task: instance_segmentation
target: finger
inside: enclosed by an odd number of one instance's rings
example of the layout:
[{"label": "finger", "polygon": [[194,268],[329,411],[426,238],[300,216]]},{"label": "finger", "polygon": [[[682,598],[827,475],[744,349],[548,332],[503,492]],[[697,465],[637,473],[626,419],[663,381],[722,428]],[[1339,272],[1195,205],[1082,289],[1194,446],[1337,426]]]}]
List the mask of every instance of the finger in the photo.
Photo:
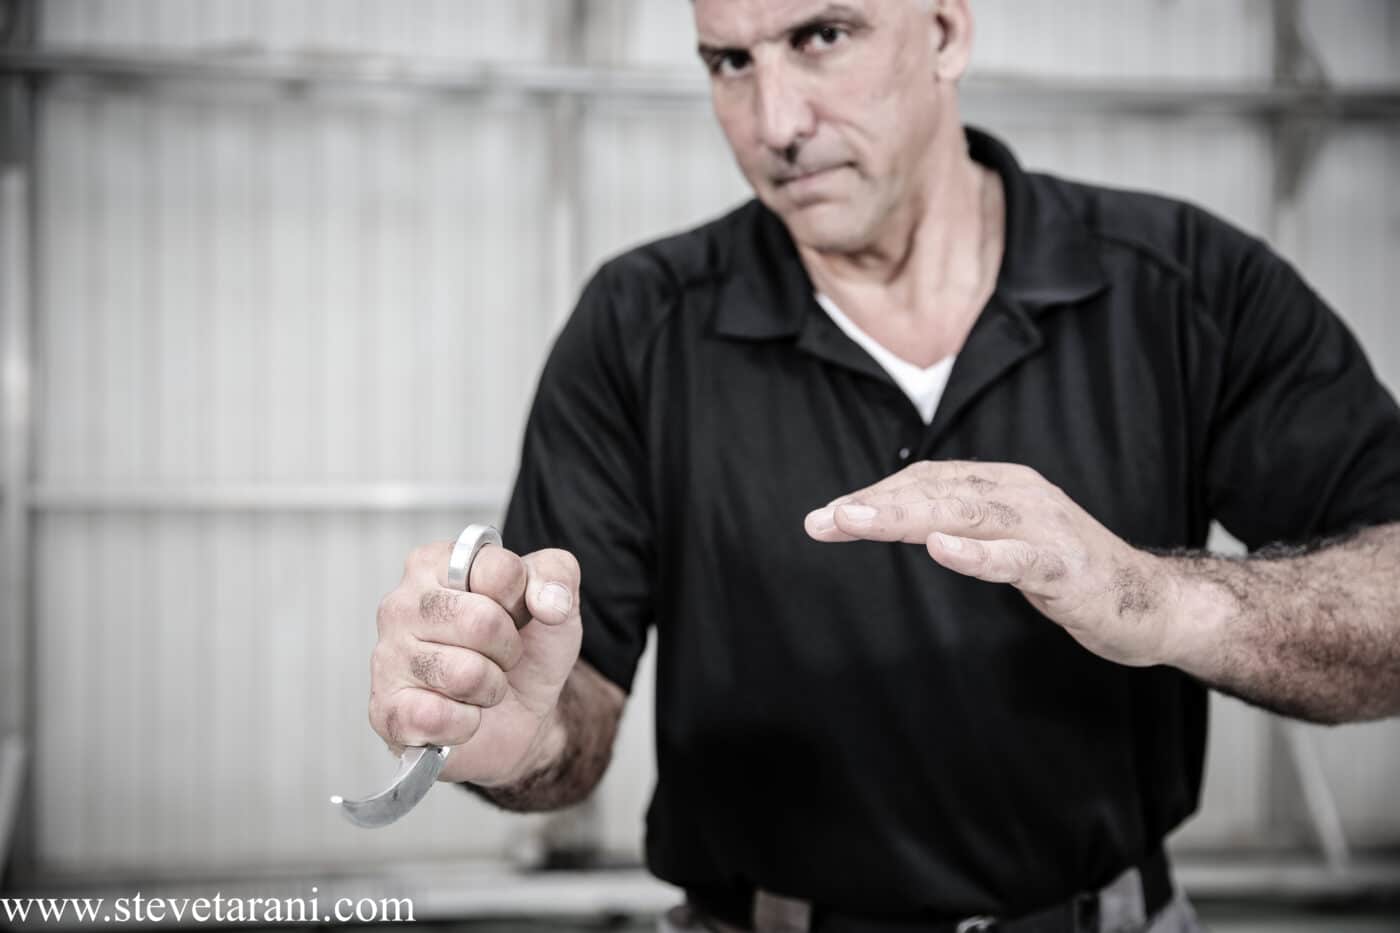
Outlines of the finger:
[{"label": "finger", "polygon": [[577,559],[570,552],[559,549],[545,549],[528,554],[524,559],[527,572],[527,585],[525,589],[525,599],[530,616],[547,624],[556,625],[566,621],[578,612],[581,575]]},{"label": "finger", "polygon": [[918,498],[917,490],[922,486],[919,480],[897,474],[880,484],[834,499],[825,506],[808,513],[804,519],[804,529],[810,537],[825,543],[847,542],[862,539],[864,535],[851,533],[839,526],[836,520],[837,510],[846,505],[869,502],[888,503],[903,502]]},{"label": "finger", "polygon": [[[1021,465],[975,461],[950,460],[946,461],[923,461],[909,466],[876,483],[835,498],[822,508],[814,510],[804,518],[804,528],[811,537],[822,542],[839,542],[871,538],[863,530],[853,533],[835,519],[839,506],[857,503],[876,506],[917,501],[923,499],[986,495],[1000,488],[1024,483],[1035,473]],[[924,539],[921,534],[909,542],[913,543]]]},{"label": "finger", "polygon": [[921,480],[932,481],[958,482],[976,487],[983,487],[988,483],[999,485],[1024,485],[1039,475],[1034,470],[1021,464],[991,461],[959,460],[927,460],[910,466],[910,471]]},{"label": "finger", "polygon": [[935,561],[953,571],[989,582],[1012,584],[1021,589],[1036,592],[1064,577],[1068,571],[1065,561],[1054,553],[1018,540],[979,540],[934,532],[929,535],[926,545],[930,555]]},{"label": "finger", "polygon": [[1007,483],[995,481],[982,473],[960,472],[946,475],[923,475],[914,477],[901,484],[868,493],[843,497],[834,504],[856,501],[871,505],[966,496],[986,496],[999,489],[1009,493],[1012,489]]},{"label": "finger", "polygon": [[505,670],[512,670],[523,652],[523,645],[514,620],[500,604],[488,596],[438,587],[421,592],[418,603],[419,622],[411,628],[411,635],[420,640],[446,646],[470,649],[486,656]]},{"label": "finger", "polygon": [[981,538],[1001,538],[1023,526],[1022,515],[1016,507],[1002,500],[969,496],[959,496],[928,500],[918,500],[875,505],[859,500],[835,507],[832,519],[837,530],[853,539],[922,543],[934,531]]},{"label": "finger", "polygon": [[382,702],[372,698],[370,709],[371,725],[384,740],[400,750],[405,747],[429,745],[450,746],[465,744],[480,727],[481,708],[452,700],[434,691],[413,687],[404,687]]},{"label": "finger", "polygon": [[414,640],[409,650],[408,660],[411,685],[428,689],[460,702],[480,707],[496,706],[509,693],[509,684],[504,670],[487,656],[469,649]]},{"label": "finger", "polygon": [[572,554],[565,550],[547,549],[525,555],[528,572],[527,601],[537,624],[528,625],[520,634],[526,645],[526,653],[510,674],[511,684],[522,705],[543,715],[557,702],[558,694],[577,662],[582,631],[580,596],[581,578],[579,564]]},{"label": "finger", "polygon": [[[835,543],[859,540],[894,541],[921,543],[934,528],[935,510],[919,493],[889,491],[881,494],[844,497],[835,504],[809,513],[804,520],[804,527],[810,536],[825,543]],[[913,491],[914,485],[902,488]]]},{"label": "finger", "polygon": [[[530,619],[525,597],[527,578],[527,569],[523,559],[508,549],[500,546],[488,544],[479,551],[471,564],[467,587],[469,592],[489,597],[504,609],[518,627],[524,626]],[[442,569],[445,576],[446,566]]]}]

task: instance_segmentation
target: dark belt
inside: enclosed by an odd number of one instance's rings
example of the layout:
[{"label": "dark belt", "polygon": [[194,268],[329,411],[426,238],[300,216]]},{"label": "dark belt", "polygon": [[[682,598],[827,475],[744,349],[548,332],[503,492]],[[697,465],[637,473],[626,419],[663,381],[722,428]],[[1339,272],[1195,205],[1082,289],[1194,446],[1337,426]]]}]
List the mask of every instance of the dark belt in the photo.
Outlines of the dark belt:
[{"label": "dark belt", "polygon": [[[687,900],[701,912],[742,930],[753,929],[755,911],[764,912],[763,899],[780,902],[783,910],[810,918],[805,925],[788,926],[783,929],[808,930],[812,933],[975,933],[1098,933],[1099,891],[1084,892],[1054,906],[1013,918],[973,917],[952,921],[912,916],[877,916],[851,913],[824,905],[787,898],[776,898],[763,892],[708,889],[686,889]],[[1160,847],[1136,865],[1146,917],[1150,918],[1167,905],[1173,896],[1168,859]]]}]

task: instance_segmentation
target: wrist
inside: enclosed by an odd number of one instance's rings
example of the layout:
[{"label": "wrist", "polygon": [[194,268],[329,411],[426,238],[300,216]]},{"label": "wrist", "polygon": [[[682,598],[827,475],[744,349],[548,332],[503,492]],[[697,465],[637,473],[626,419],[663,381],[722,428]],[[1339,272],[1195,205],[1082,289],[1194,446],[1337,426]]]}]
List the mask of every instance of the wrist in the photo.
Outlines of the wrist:
[{"label": "wrist", "polygon": [[557,704],[540,724],[527,751],[514,768],[498,776],[468,782],[485,789],[511,787],[548,768],[562,757],[567,743],[567,729]]},{"label": "wrist", "polygon": [[1199,570],[1199,564],[1211,558],[1159,558],[1164,566],[1169,592],[1159,663],[1177,668],[1198,677],[1209,676],[1219,658],[1224,641],[1225,624],[1233,608],[1233,598],[1226,588]]}]

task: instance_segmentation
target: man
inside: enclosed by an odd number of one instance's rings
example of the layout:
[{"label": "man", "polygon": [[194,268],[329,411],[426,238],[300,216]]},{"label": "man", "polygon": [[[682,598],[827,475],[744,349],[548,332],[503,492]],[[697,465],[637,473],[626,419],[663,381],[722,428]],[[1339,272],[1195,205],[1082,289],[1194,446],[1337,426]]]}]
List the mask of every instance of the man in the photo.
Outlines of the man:
[{"label": "man", "polygon": [[[666,923],[712,929],[934,930],[1194,929],[1188,904],[1174,897],[1160,843],[1198,803],[1208,685],[1289,714],[1326,722],[1387,716],[1400,708],[1400,416],[1346,330],[1279,258],[1226,224],[1185,205],[1026,174],[998,141],[960,125],[956,87],[970,56],[973,23],[966,0],[696,0],[694,14],[717,117],[758,200],[711,224],[614,259],[595,276],[553,350],[534,402],[502,547],[481,552],[464,595],[444,588],[449,544],[419,548],[380,610],[369,718],[390,745],[458,745],[442,774],[509,808],[542,810],[583,799],[601,777],[648,625],[658,626],[657,784],[646,822],[649,868],[687,891],[689,906]],[[1199,554],[1214,517],[1252,547],[1287,541],[1309,546],[1238,562]]]}]

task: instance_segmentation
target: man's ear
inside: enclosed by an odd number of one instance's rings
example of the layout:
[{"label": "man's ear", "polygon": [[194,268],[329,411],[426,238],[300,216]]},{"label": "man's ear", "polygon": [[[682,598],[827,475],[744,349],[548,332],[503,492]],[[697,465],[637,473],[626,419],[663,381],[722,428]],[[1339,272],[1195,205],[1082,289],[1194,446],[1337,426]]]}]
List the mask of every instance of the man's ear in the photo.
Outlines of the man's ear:
[{"label": "man's ear", "polygon": [[938,50],[936,77],[939,82],[956,82],[963,76],[970,62],[974,31],[973,19],[968,0],[934,0],[930,14],[934,20],[932,26],[936,31]]}]

